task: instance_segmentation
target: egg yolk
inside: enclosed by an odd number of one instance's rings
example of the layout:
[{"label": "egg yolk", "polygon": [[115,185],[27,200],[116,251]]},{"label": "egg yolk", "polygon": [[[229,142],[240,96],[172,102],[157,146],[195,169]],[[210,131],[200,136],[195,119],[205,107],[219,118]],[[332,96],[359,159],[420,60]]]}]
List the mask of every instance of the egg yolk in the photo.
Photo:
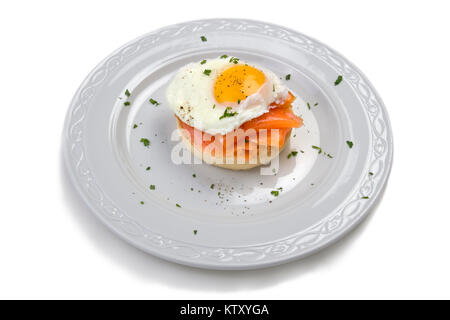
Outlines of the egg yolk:
[{"label": "egg yolk", "polygon": [[214,85],[214,94],[215,98],[218,103],[234,103],[245,100],[249,96],[257,92],[264,83],[265,81],[265,76],[263,72],[253,67],[246,65],[237,65],[227,69],[220,74],[217,78]]}]

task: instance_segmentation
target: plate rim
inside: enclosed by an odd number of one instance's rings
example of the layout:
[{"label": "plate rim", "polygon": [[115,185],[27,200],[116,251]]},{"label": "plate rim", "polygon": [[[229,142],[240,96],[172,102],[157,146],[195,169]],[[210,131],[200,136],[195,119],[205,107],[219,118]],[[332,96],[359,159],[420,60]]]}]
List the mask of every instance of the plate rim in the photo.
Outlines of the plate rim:
[{"label": "plate rim", "polygon": [[[393,143],[392,130],[389,117],[384,104],[376,90],[364,74],[352,63],[337,51],[318,41],[297,31],[271,23],[247,19],[204,19],[189,21],[167,26],[145,34],[132,40],[115,50],[105,58],[86,76],[73,97],[66,115],[63,132],[63,155],[65,166],[72,184],[93,213],[112,231],[125,241],[146,252],[163,259],[190,266],[211,269],[255,269],[269,267],[285,263],[305,257],[325,248],[342,238],[351,231],[365,219],[380,196],[385,187],[391,172],[393,159]],[[81,173],[72,169],[73,160],[72,153],[82,139],[75,134],[71,135],[72,129],[82,123],[83,117],[73,123],[73,115],[82,108],[82,103],[78,101],[85,94],[89,93],[89,83],[101,76],[101,71],[114,56],[125,53],[147,38],[165,33],[172,29],[181,29],[190,25],[201,26],[215,23],[224,24],[236,24],[236,26],[256,26],[263,31],[271,30],[302,38],[308,46],[321,49],[336,56],[365,83],[369,92],[375,99],[384,125],[385,135],[385,160],[382,174],[374,187],[370,199],[366,200],[366,205],[361,208],[356,219],[348,222],[344,227],[331,229],[329,235],[306,247],[296,247],[293,252],[285,253],[293,248],[287,248],[286,239],[290,239],[299,233],[289,235],[282,239],[262,245],[239,247],[222,248],[201,246],[176,240],[164,239],[164,235],[151,235],[162,241],[170,241],[181,246],[183,250],[172,250],[172,252],[148,245],[137,240],[136,233],[151,241],[148,230],[127,216],[125,212],[113,211],[108,216],[102,213],[104,206],[96,203],[89,194],[89,189],[96,183],[91,179],[88,187],[80,181]],[[238,259],[233,261],[231,252],[243,249],[249,250],[249,247],[255,249],[271,250],[274,255],[260,255],[258,259],[246,261]],[[328,220],[334,211],[331,211],[329,215],[303,232],[310,230]],[[113,203],[107,196],[103,194],[102,203],[106,199]],[[372,141],[372,153],[376,141]],[[277,255],[277,250],[281,250],[281,254]],[[194,253],[194,255],[186,255],[186,253]]]}]

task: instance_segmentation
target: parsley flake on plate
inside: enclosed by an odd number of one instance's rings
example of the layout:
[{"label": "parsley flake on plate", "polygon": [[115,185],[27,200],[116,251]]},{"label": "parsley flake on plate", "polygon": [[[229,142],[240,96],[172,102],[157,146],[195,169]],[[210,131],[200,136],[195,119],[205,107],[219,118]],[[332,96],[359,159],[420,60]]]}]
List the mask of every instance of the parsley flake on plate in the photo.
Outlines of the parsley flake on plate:
[{"label": "parsley flake on plate", "polygon": [[351,141],[346,141],[347,144],[350,149],[353,147],[354,143]]},{"label": "parsley flake on plate", "polygon": [[155,190],[156,188],[156,186],[154,185],[150,185],[149,188],[151,190]]},{"label": "parsley flake on plate", "polygon": [[342,74],[341,76],[340,74],[335,81],[334,85],[336,86],[340,84],[342,82],[343,78]]},{"label": "parsley flake on plate", "polygon": [[203,71],[203,75],[204,74],[208,76],[211,74],[211,70],[210,69],[206,69]]},{"label": "parsley flake on plate", "polygon": [[289,153],[287,157],[288,159],[292,157],[295,157],[298,153],[298,151],[293,151]]},{"label": "parsley flake on plate", "polygon": [[208,61],[207,60],[203,60],[199,63],[203,65],[204,64]]},{"label": "parsley flake on plate", "polygon": [[202,42],[206,42],[207,40],[208,39],[204,36],[201,36],[200,38]]},{"label": "parsley flake on plate", "polygon": [[291,74],[287,74],[285,77],[286,80],[290,80],[291,76]]},{"label": "parsley flake on plate", "polygon": [[321,154],[322,153],[322,149],[320,147],[316,146],[313,145],[312,148],[318,150],[318,153]]},{"label": "parsley flake on plate", "polygon": [[124,102],[125,107],[126,106],[130,106],[131,103],[129,101],[125,101],[127,102]]},{"label": "parsley flake on plate", "polygon": [[150,145],[150,141],[146,138],[141,138],[140,141],[145,147],[149,147]]},{"label": "parsley flake on plate", "polygon": [[151,104],[156,106],[160,105],[160,103],[152,98],[150,98],[149,101]]}]

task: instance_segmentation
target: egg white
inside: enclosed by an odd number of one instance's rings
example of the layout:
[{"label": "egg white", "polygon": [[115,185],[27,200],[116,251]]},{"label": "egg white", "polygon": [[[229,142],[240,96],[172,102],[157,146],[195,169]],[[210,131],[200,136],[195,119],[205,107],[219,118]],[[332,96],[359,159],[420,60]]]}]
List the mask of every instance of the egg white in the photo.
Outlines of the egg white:
[{"label": "egg white", "polygon": [[[261,86],[257,92],[249,96],[238,104],[237,102],[232,103],[220,104],[214,99],[214,84],[217,78],[224,70],[235,65],[227,59],[218,58],[209,60],[203,64],[199,62],[187,64],[179,70],[169,85],[166,91],[166,96],[169,106],[178,117],[185,123],[209,134],[225,134],[234,130],[244,123],[269,111],[269,105],[273,102],[281,103],[286,98],[288,94],[288,89],[282,83],[278,77],[270,71],[253,65],[252,66],[262,71],[266,78],[265,83]],[[231,112],[237,112],[236,116],[221,118],[227,107],[232,107]],[[207,69],[211,70],[210,75],[205,75],[203,71]],[[246,64],[242,60],[238,64]]]}]

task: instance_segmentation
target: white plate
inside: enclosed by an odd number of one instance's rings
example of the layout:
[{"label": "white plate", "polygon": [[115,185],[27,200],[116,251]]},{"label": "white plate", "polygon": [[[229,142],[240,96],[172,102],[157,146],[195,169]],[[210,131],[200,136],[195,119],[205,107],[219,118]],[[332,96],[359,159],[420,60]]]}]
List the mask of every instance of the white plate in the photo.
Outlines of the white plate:
[{"label": "white plate", "polygon": [[[163,28],[132,41],[111,54],[90,73],[75,95],[69,109],[64,130],[66,163],[74,183],[83,198],[102,221],[122,238],[144,251],[168,260],[192,266],[216,269],[249,269],[271,266],[303,257],[328,245],[343,236],[363,219],[379,195],[388,177],[392,160],[392,135],[387,113],[377,93],[362,73],[338,53],[317,41],[295,31],[262,22],[243,20],[218,19],[188,22]],[[280,156],[280,171],[275,175],[261,175],[259,168],[243,172],[233,172],[204,164],[176,165],[171,160],[171,152],[180,142],[170,140],[177,124],[165,100],[165,88],[176,70],[189,62],[216,57],[223,54],[237,57],[270,69],[281,77],[291,73],[291,80],[285,82],[298,97],[294,107],[304,118],[305,126],[295,131],[291,143]],[[288,159],[287,154],[293,149],[305,151]],[[139,142],[142,137],[152,141],[148,148]],[[157,107],[149,103],[149,97],[162,103]],[[283,187],[277,198],[270,191]],[[343,81],[335,87],[337,76],[343,75]],[[320,154],[311,145],[320,146],[324,151]],[[122,105],[127,99],[132,103],[128,108]],[[354,142],[353,149],[348,147],[346,140]],[[208,37],[206,42],[199,40],[202,35]],[[131,95],[128,99],[124,93],[127,88]],[[149,185],[155,185],[156,190],[150,190]],[[311,110],[307,109],[306,102],[310,102]]]}]

